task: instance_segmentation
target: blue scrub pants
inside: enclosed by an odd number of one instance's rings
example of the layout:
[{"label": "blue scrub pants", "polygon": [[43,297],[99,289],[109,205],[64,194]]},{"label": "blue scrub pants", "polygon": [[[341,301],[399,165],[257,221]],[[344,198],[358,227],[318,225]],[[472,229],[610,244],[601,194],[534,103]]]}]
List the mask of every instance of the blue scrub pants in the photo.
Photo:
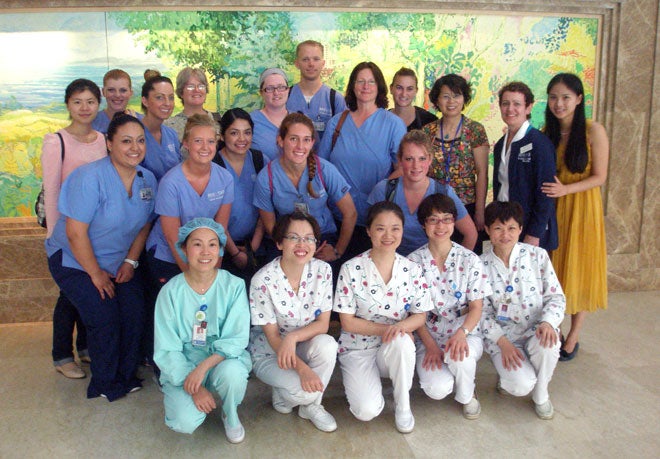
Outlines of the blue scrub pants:
[{"label": "blue scrub pants", "polygon": [[[249,369],[238,359],[225,359],[208,372],[203,384],[209,391],[218,393],[222,401],[222,409],[227,419],[229,427],[236,427],[240,423],[236,409],[242,401],[246,391]],[[192,434],[203,422],[207,415],[203,412],[199,411],[195,405],[192,396],[187,393],[182,386],[175,386],[169,383],[163,383],[162,390],[164,396],[165,422],[168,427],[177,432]]]},{"label": "blue scrub pants", "polygon": [[140,341],[144,322],[144,295],[142,283],[138,271],[130,282],[115,284],[115,297],[103,299],[85,271],[62,266],[62,254],[61,250],[49,257],[49,268],[54,279],[62,291],[79,312],[87,329],[87,334],[92,376],[87,392],[87,397],[92,398],[104,395],[111,401],[122,397],[132,389],[141,386],[141,381],[135,376],[138,363]]},{"label": "blue scrub pants", "polygon": [[76,330],[76,347],[79,357],[83,357],[88,355],[86,330],[79,314],[75,307],[61,291],[56,303],[53,314],[53,339],[52,352],[53,362],[55,366],[60,366],[74,361],[73,348],[73,337],[74,327]]}]

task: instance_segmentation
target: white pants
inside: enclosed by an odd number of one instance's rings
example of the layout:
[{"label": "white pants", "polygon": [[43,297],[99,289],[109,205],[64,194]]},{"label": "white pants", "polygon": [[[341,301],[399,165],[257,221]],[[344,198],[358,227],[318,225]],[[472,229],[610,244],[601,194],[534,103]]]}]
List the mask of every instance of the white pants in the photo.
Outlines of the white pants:
[{"label": "white pants", "polygon": [[483,353],[483,343],[481,337],[468,336],[469,355],[462,360],[453,360],[447,352],[444,356],[444,365],[439,369],[428,370],[423,368],[422,363],[427,350],[421,342],[417,351],[417,372],[421,387],[428,397],[437,400],[443,399],[453,391],[456,385],[455,401],[466,405],[472,398],[475,391],[475,380],[476,366]]},{"label": "white pants", "polygon": [[503,365],[500,351],[490,356],[500,378],[501,387],[507,392],[516,396],[524,396],[532,392],[532,399],[537,404],[543,404],[549,399],[548,386],[558,361],[561,343],[558,339],[553,347],[543,347],[535,334],[522,345],[515,344],[527,357],[522,363],[522,367],[514,370],[506,370]]},{"label": "white pants", "polygon": [[382,392],[381,377],[387,377],[391,379],[393,387],[393,394],[397,412],[405,412],[410,410],[410,391],[414,374],[415,360],[415,344],[409,335],[399,335],[393,340],[376,348],[364,350],[352,350],[339,356],[345,390],[351,411],[356,418],[363,421],[368,421],[379,415],[384,406],[384,398]]},{"label": "white pants", "polygon": [[[283,369],[278,366],[277,354],[264,357],[254,361],[253,366],[254,373],[260,380],[278,390],[283,399],[292,407],[300,405],[321,404],[323,392],[307,392],[303,390],[298,373],[293,369]],[[336,363],[337,353],[337,342],[330,336],[326,334],[320,334],[307,341],[298,343],[296,349],[297,356],[307,364],[318,376],[326,389],[329,382]]]}]

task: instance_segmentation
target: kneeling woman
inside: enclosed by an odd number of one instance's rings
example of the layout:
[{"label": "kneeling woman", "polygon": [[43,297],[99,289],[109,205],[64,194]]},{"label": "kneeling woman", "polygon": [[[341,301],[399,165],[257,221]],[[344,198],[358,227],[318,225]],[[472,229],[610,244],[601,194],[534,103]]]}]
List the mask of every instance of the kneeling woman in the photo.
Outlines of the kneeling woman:
[{"label": "kneeling woman", "polygon": [[244,281],[216,267],[227,240],[223,227],[210,218],[195,218],[180,228],[178,233],[177,250],[187,265],[186,271],[172,278],[161,290],[158,296],[155,314],[155,344],[154,359],[161,371],[160,381],[164,395],[165,421],[168,427],[181,433],[192,433],[217,406],[211,390],[218,393],[222,401],[222,418],[227,438],[232,443],[242,442],[246,433],[237,415],[237,408],[244,396],[251,364],[246,348],[249,340],[249,311]]},{"label": "kneeling woman", "polygon": [[375,203],[368,211],[366,222],[372,248],[345,263],[340,271],[333,309],[339,313],[342,329],[339,341],[339,357],[345,389],[351,412],[360,420],[368,421],[379,415],[385,405],[380,377],[391,378],[394,391],[395,411],[395,424],[400,433],[410,433],[414,427],[414,418],[410,409],[409,392],[412,386],[415,364],[415,345],[411,333],[425,324],[425,312],[431,308],[428,290],[422,286],[422,270],[419,265],[395,253],[401,241],[404,222],[403,212],[399,206],[389,201]]},{"label": "kneeling woman", "polygon": [[297,211],[280,218],[274,227],[273,238],[282,255],[266,265],[252,278],[250,290],[250,309],[253,326],[250,349],[253,359],[255,376],[272,387],[272,403],[275,410],[283,414],[289,414],[295,406],[299,406],[298,414],[301,418],[308,419],[321,431],[331,432],[337,429],[335,419],[320,404],[336,363],[337,343],[327,333],[332,305],[332,272],[329,264],[313,257],[321,234],[319,226],[315,219],[308,214]]},{"label": "kneeling woman", "polygon": [[455,203],[448,196],[434,194],[425,198],[420,204],[417,216],[429,239],[429,243],[410,254],[409,258],[422,266],[425,282],[431,293],[433,308],[427,317],[426,326],[416,330],[420,339],[417,352],[417,371],[421,387],[430,398],[438,400],[443,399],[453,391],[455,386],[455,400],[463,405],[463,415],[468,419],[478,419],[481,410],[479,402],[474,395],[476,365],[483,352],[482,339],[478,325],[482,314],[483,298],[492,292],[485,278],[483,264],[476,254],[451,241],[457,214]]}]

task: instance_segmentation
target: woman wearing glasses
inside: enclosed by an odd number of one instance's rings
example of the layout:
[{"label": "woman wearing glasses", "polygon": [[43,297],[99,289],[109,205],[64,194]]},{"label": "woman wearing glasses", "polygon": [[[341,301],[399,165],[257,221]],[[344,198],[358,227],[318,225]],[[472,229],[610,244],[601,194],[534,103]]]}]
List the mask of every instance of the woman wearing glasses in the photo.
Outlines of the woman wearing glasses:
[{"label": "woman wearing glasses", "polygon": [[[203,108],[208,92],[208,82],[205,73],[202,69],[196,68],[186,67],[178,73],[176,80],[176,94],[183,105],[183,110],[176,115],[166,120],[164,124],[176,131],[180,142],[182,142],[186,123],[189,117],[195,114],[205,115],[213,120],[219,117],[217,113],[210,112]],[[182,153],[187,157],[187,151],[182,149]],[[216,125],[216,133],[219,133],[219,125]]]},{"label": "woman wearing glasses", "polygon": [[468,419],[477,419],[481,411],[480,404],[475,395],[475,379],[476,365],[483,352],[483,343],[478,325],[481,317],[483,298],[491,294],[491,289],[485,277],[483,265],[476,254],[451,241],[457,214],[455,203],[446,196],[436,194],[426,197],[419,206],[417,217],[428,237],[428,243],[411,254],[409,258],[422,266],[424,281],[429,287],[433,308],[427,316],[426,325],[418,329],[417,358],[416,366],[421,388],[431,399],[440,400],[455,391],[455,400],[463,405],[463,416]]},{"label": "woman wearing glasses", "polygon": [[255,149],[262,151],[268,161],[276,159],[279,155],[279,151],[276,139],[280,125],[288,113],[286,107],[286,103],[288,99],[288,80],[284,71],[278,68],[268,68],[261,73],[260,80],[260,92],[264,102],[263,108],[251,112],[250,115],[254,123],[253,138],[252,144]]},{"label": "woman wearing glasses", "polygon": [[295,406],[299,406],[298,415],[304,419],[309,419],[320,431],[331,432],[337,429],[335,419],[321,405],[322,398],[331,376],[336,362],[337,344],[327,333],[332,305],[332,271],[328,264],[313,257],[321,234],[317,221],[307,213],[297,211],[279,218],[273,231],[273,237],[282,255],[266,265],[252,278],[249,297],[251,317],[253,326],[249,349],[252,356],[254,373],[262,381],[272,387],[272,406],[280,414],[289,414]]},{"label": "woman wearing glasses", "polygon": [[[258,175],[254,196],[254,204],[258,209],[267,233],[272,235],[277,216],[299,210],[314,216],[321,229],[320,245],[317,250],[316,257],[327,262],[337,261],[346,250],[352,234],[357,215],[349,190],[350,188],[342,176],[332,164],[319,158],[311,152],[314,142],[315,129],[311,119],[300,113],[291,113],[282,121],[276,143],[282,151],[282,155],[277,159],[269,163]],[[343,218],[339,233],[328,204],[335,204]]]},{"label": "woman wearing glasses", "polygon": [[462,234],[462,245],[469,250],[473,249],[477,234],[474,224],[466,209],[451,186],[443,184],[427,176],[432,159],[429,153],[431,149],[429,138],[421,130],[414,130],[406,134],[401,141],[397,157],[402,175],[397,179],[384,180],[377,184],[367,200],[370,205],[383,200],[392,201],[401,207],[406,217],[402,241],[397,252],[405,256],[422,246],[428,241],[423,225],[418,222],[417,215],[419,206],[423,199],[433,194],[439,193],[448,196],[455,204],[457,211],[455,227]]},{"label": "woman wearing glasses", "polygon": [[[319,156],[330,161],[341,173],[351,187],[350,192],[358,213],[357,223],[350,246],[349,256],[356,255],[370,248],[370,241],[365,228],[368,205],[367,197],[377,183],[390,175],[396,164],[396,155],[400,141],[406,132],[406,127],[401,118],[386,110],[388,103],[388,89],[382,73],[378,66],[371,62],[362,62],[353,69],[347,86],[345,99],[349,110],[334,116],[327,124],[326,131],[319,148]],[[341,220],[341,215],[335,212],[335,217]]]}]

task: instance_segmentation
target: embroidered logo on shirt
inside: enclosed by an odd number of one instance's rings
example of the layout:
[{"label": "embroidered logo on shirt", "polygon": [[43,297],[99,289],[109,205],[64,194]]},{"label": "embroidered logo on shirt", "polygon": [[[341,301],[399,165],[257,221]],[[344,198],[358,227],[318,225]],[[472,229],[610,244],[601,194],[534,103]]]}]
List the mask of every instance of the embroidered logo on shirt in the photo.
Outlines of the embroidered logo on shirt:
[{"label": "embroidered logo on shirt", "polygon": [[517,159],[522,162],[528,163],[531,162],[531,156],[533,145],[534,144],[530,143],[526,145],[521,147]]}]

